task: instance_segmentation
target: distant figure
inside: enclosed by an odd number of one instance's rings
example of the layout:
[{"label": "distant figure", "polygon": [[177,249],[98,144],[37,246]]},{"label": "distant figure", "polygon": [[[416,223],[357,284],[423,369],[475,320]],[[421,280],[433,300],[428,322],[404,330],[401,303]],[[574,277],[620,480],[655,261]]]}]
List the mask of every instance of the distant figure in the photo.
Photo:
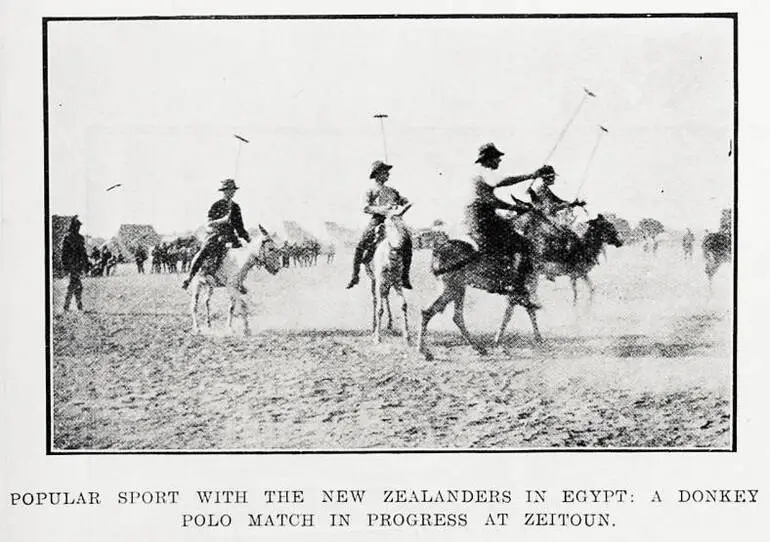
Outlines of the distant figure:
[{"label": "distant figure", "polygon": [[693,256],[693,250],[695,239],[693,232],[688,228],[683,236],[682,240],[682,244],[684,256],[684,260],[691,260]]},{"label": "distant figure", "polygon": [[333,263],[335,258],[336,249],[334,244],[330,244],[327,248],[327,264]]},{"label": "distant figure", "polygon": [[72,218],[68,232],[63,241],[61,257],[63,269],[69,274],[69,282],[63,308],[65,312],[69,310],[71,299],[74,294],[78,310],[83,310],[82,301],[82,291],[83,287],[81,278],[83,273],[87,272],[90,265],[85,246],[85,241],[83,237],[79,232],[81,224],[77,216]]},{"label": "distant figure", "polygon": [[92,277],[100,274],[101,258],[101,253],[98,247],[93,247],[90,258],[90,274]]},{"label": "distant figure", "polygon": [[[347,286],[348,290],[358,284],[361,264],[370,262],[376,247],[378,229],[391,209],[408,204],[408,200],[402,196],[398,191],[384,184],[390,179],[390,171],[393,166],[378,160],[373,163],[369,177],[375,181],[375,185],[366,191],[365,198],[364,213],[371,215],[371,219],[360,240],[355,250],[352,276]],[[411,237],[407,231],[402,247],[403,265],[402,286],[407,289],[411,289],[410,276],[410,271],[412,256],[412,242]]]},{"label": "distant figure", "polygon": [[143,245],[139,245],[136,250],[134,254],[138,274],[145,274],[144,267],[144,263],[148,257],[147,251]]},{"label": "distant figure", "polygon": [[284,241],[284,242],[280,249],[281,253],[282,268],[289,268],[291,261],[291,247],[288,241]]},{"label": "distant figure", "polygon": [[161,248],[160,244],[154,246],[151,252],[152,264],[151,268],[153,273],[161,273],[161,261],[162,257],[161,252]]},{"label": "distant figure", "polygon": [[[246,242],[250,242],[250,237],[243,224],[240,206],[233,200],[237,187],[234,179],[224,179],[219,190],[223,193],[223,197],[214,203],[209,210],[207,236],[201,249],[192,260],[188,277],[183,281],[182,288],[187,289],[192,279],[201,267],[207,260],[211,262],[213,267],[218,267],[226,253],[228,242],[234,248],[241,247],[239,237],[243,238]],[[245,288],[241,285],[242,294],[246,293]]]},{"label": "distant figure", "polygon": [[112,254],[107,245],[105,245],[102,250],[101,255],[100,265],[102,270],[102,275],[109,276],[110,268],[111,268],[110,263],[112,258]]}]

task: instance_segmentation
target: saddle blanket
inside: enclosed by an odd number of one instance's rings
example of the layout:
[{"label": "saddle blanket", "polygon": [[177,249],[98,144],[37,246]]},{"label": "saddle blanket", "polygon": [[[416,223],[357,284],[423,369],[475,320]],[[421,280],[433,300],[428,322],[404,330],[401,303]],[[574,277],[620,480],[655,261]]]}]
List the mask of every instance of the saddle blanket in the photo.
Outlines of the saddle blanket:
[{"label": "saddle blanket", "polygon": [[431,267],[433,272],[436,276],[460,269],[466,266],[473,265],[473,271],[467,278],[469,285],[493,293],[509,294],[522,292],[523,285],[516,282],[515,274],[512,268],[512,261],[509,259],[481,253],[468,242],[454,239],[434,248]]}]

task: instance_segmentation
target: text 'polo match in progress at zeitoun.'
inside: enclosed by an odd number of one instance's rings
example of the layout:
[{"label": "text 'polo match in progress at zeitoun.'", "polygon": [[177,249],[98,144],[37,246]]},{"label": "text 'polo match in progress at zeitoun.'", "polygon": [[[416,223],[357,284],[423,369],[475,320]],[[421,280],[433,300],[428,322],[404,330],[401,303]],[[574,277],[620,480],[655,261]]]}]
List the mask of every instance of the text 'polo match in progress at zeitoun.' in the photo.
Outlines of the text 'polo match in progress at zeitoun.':
[{"label": "text 'polo match in progress at zeitoun.'", "polygon": [[44,36],[48,355],[48,452],[251,452],[627,450],[730,450],[735,448],[735,234],[737,165],[734,16],[326,17],[46,20]]}]

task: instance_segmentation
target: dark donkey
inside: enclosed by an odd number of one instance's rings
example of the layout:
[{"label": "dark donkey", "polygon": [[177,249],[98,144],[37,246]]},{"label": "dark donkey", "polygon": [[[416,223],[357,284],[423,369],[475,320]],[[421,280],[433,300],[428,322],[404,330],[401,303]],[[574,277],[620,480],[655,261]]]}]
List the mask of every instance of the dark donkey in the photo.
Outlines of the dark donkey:
[{"label": "dark donkey", "polygon": [[537,209],[514,218],[515,228],[530,241],[537,271],[551,280],[558,276],[566,276],[570,278],[573,294],[573,304],[577,303],[577,280],[582,279],[588,287],[592,299],[594,287],[588,276],[589,272],[597,265],[599,255],[607,244],[619,247],[623,244],[614,225],[601,214],[587,222],[588,228],[581,237],[567,228],[556,225]]}]

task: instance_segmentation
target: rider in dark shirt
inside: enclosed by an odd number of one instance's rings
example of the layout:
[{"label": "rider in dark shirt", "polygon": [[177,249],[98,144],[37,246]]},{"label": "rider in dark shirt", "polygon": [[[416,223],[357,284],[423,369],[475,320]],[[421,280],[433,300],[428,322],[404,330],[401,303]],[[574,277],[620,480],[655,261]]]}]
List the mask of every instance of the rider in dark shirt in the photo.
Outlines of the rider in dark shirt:
[{"label": "rider in dark shirt", "polygon": [[219,190],[223,192],[223,198],[215,202],[208,211],[208,227],[207,236],[201,249],[192,260],[188,277],[184,280],[182,287],[186,289],[195,275],[206,260],[224,257],[227,242],[236,248],[241,246],[239,238],[243,238],[246,242],[250,242],[250,236],[244,227],[240,207],[232,200],[238,188],[233,179],[225,179]]}]

